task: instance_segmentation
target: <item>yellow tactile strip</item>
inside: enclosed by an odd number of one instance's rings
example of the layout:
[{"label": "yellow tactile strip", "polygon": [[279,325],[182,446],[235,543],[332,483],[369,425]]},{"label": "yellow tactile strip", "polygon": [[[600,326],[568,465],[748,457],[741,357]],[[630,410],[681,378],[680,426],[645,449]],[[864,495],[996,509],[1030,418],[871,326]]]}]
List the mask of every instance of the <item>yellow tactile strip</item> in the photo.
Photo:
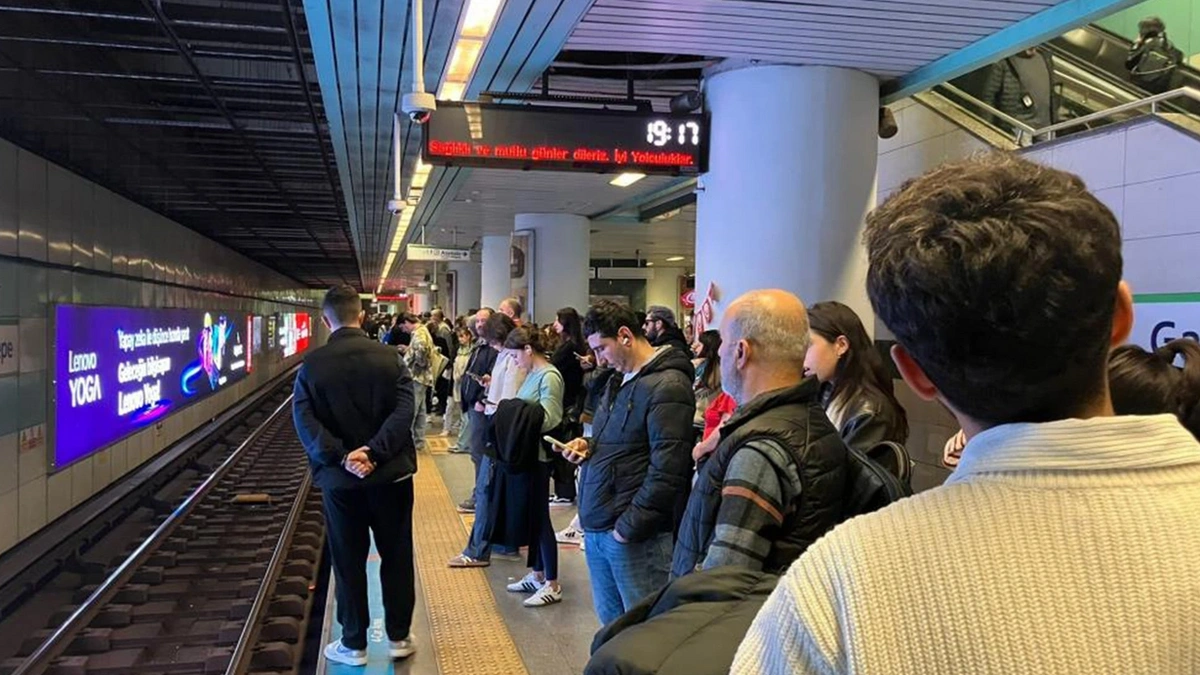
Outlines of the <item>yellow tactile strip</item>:
[{"label": "yellow tactile strip", "polygon": [[415,503],[413,520],[416,562],[422,584],[434,644],[441,675],[522,675],[527,671],[496,604],[482,569],[452,569],[447,567],[446,561],[461,552],[467,536],[436,463],[423,452],[420,468],[414,478]]}]

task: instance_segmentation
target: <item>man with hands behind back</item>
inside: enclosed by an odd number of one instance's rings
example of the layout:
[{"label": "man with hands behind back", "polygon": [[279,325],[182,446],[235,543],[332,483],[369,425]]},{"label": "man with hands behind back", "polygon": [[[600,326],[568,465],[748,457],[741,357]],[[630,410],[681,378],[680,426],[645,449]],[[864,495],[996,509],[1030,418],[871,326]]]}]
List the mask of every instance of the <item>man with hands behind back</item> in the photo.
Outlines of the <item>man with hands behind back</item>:
[{"label": "man with hands behind back", "polygon": [[293,414],[295,427],[308,456],[314,483],[322,489],[340,622],[344,631],[341,639],[326,646],[324,653],[328,660],[358,667],[367,664],[367,631],[370,625],[366,569],[372,531],[380,558],[380,576],[390,657],[405,658],[416,648],[409,636],[415,600],[412,526],[413,476],[417,467],[412,428],[415,405],[412,377],[395,349],[375,342],[361,329],[363,313],[357,291],[347,285],[328,290],[323,302],[323,320],[332,332],[327,344],[307,355],[294,384]]}]

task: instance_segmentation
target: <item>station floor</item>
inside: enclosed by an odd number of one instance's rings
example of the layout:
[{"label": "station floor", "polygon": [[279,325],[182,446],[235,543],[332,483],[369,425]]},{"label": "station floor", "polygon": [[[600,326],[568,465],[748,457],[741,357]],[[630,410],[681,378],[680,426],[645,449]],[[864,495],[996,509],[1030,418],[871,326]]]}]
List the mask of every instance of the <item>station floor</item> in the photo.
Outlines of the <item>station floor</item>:
[{"label": "station floor", "polygon": [[[417,577],[417,604],[412,632],[417,642],[417,653],[405,660],[392,662],[387,658],[381,606],[378,593],[377,558],[372,554],[369,571],[373,631],[369,633],[368,665],[362,669],[320,661],[316,675],[384,674],[427,675],[561,675],[581,673],[587,661],[591,640],[599,625],[592,603],[584,553],[570,545],[559,545],[559,573],[564,601],[547,607],[527,608],[520,603],[526,595],[507,592],[504,586],[526,574],[525,561],[492,560],[490,568],[449,569],[445,562],[463,549],[474,517],[457,513],[455,505],[467,498],[473,488],[474,470],[469,455],[448,452],[448,439],[431,433],[415,479],[414,534]],[[325,616],[328,641],[340,636],[331,590]],[[557,529],[566,526],[574,515],[574,508],[554,508],[551,515]]]}]

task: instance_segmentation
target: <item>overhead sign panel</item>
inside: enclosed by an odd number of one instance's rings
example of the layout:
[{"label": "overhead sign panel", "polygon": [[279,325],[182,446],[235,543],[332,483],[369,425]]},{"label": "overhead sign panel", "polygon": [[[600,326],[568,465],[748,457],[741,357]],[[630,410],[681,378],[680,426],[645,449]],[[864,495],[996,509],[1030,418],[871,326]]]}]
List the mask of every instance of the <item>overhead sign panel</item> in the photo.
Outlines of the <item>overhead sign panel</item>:
[{"label": "overhead sign panel", "polygon": [[595,172],[635,172],[653,174],[698,174],[708,170],[708,125],[704,115],[676,115],[635,112],[452,102],[439,102],[437,110],[425,127],[424,162],[436,165],[520,169],[572,170]]},{"label": "overhead sign panel", "polygon": [[444,248],[414,244],[408,244],[407,249],[407,261],[449,261],[456,262],[469,261],[471,254],[469,249]]}]

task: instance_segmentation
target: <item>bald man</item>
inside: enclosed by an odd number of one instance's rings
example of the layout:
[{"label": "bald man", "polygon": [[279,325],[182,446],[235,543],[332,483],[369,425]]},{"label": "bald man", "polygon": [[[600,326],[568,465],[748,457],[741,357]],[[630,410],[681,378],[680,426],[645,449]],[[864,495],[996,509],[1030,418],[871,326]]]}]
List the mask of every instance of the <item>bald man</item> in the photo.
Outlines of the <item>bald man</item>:
[{"label": "bald man", "polygon": [[821,406],[818,380],[804,377],[803,361],[810,341],[807,311],[799,298],[782,290],[759,290],[740,296],[727,309],[719,326],[722,388],[736,401],[738,408],[720,430],[720,439],[712,453],[700,459],[697,479],[690,495],[673,554],[672,577],[679,577],[698,570],[731,565],[757,571],[782,572],[813,542],[842,519],[848,451]]}]

